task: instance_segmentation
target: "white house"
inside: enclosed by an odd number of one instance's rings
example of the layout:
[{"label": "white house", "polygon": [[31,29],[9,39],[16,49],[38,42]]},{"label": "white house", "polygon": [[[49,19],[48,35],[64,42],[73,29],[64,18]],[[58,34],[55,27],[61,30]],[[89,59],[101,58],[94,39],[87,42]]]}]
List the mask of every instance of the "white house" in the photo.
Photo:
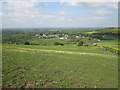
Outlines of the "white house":
[{"label": "white house", "polygon": [[61,37],[58,39],[67,39],[67,37]]}]

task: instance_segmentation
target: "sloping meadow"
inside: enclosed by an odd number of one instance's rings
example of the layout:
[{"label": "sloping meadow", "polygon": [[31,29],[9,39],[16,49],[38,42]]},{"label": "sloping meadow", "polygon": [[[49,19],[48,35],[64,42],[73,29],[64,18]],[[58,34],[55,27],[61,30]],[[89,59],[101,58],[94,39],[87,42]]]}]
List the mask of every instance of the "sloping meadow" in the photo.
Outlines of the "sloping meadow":
[{"label": "sloping meadow", "polygon": [[[56,49],[56,46],[49,47],[51,46],[46,46],[46,48],[42,46],[34,46],[28,45],[30,46],[24,45],[3,45],[3,53],[2,51],[3,57],[2,56],[3,63],[3,87],[7,87],[16,88],[14,87],[21,88],[117,88],[118,86],[118,59],[117,55],[114,54],[106,51],[107,52],[101,51],[103,50],[98,47],[97,49],[95,47],[91,48],[90,48],[78,47],[80,48],[81,52],[78,50],[79,54],[75,53],[74,49],[79,49],[75,46],[71,47],[73,48],[69,50],[67,49],[69,48],[64,46],[64,48],[61,46],[57,48]],[[98,50],[97,54],[95,55],[96,50]],[[70,52],[72,53],[67,53]],[[91,54],[92,54],[94,55],[90,55]]]}]

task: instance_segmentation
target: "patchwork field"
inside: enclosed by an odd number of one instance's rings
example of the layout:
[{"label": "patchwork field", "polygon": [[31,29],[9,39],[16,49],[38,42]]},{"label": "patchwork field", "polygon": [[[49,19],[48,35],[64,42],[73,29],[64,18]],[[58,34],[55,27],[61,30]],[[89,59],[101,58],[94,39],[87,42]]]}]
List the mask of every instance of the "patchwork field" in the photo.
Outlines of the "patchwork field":
[{"label": "patchwork field", "polygon": [[117,88],[118,86],[118,58],[117,54],[112,53],[108,51],[103,51],[100,45],[93,47],[88,47],[84,46],[78,47],[74,45],[69,46],[50,46],[30,45],[13,45],[3,44],[2,58],[3,68],[3,87],[8,87],[27,88],[31,87],[42,88]]}]

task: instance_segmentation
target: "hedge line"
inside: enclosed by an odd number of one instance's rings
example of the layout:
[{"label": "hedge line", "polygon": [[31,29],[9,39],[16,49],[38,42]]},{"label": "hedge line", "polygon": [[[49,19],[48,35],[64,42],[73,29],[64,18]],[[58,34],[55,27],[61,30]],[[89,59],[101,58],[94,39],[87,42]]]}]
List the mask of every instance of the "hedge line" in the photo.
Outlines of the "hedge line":
[{"label": "hedge line", "polygon": [[118,49],[106,46],[102,48],[104,49],[102,50],[107,50],[113,53],[115,53],[119,55],[120,55],[120,50]]}]

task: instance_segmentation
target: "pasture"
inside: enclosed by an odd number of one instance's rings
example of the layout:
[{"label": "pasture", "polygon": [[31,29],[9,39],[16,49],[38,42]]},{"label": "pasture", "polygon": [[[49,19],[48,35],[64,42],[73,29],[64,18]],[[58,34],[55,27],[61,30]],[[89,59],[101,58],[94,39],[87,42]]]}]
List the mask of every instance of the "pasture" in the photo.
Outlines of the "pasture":
[{"label": "pasture", "polygon": [[56,38],[52,38],[50,39],[39,39],[29,40],[30,43],[36,43],[42,45],[54,45],[55,42],[58,42],[66,44],[69,40],[70,39],[64,40],[63,40]]},{"label": "pasture", "polygon": [[88,47],[84,46],[78,47],[76,45],[58,46],[50,46],[30,45],[15,45],[3,44],[2,58],[3,70],[3,87],[7,87],[16,88],[14,87],[21,88],[117,88],[118,86],[118,56],[115,54],[108,51],[103,51],[100,45],[93,47]]}]

